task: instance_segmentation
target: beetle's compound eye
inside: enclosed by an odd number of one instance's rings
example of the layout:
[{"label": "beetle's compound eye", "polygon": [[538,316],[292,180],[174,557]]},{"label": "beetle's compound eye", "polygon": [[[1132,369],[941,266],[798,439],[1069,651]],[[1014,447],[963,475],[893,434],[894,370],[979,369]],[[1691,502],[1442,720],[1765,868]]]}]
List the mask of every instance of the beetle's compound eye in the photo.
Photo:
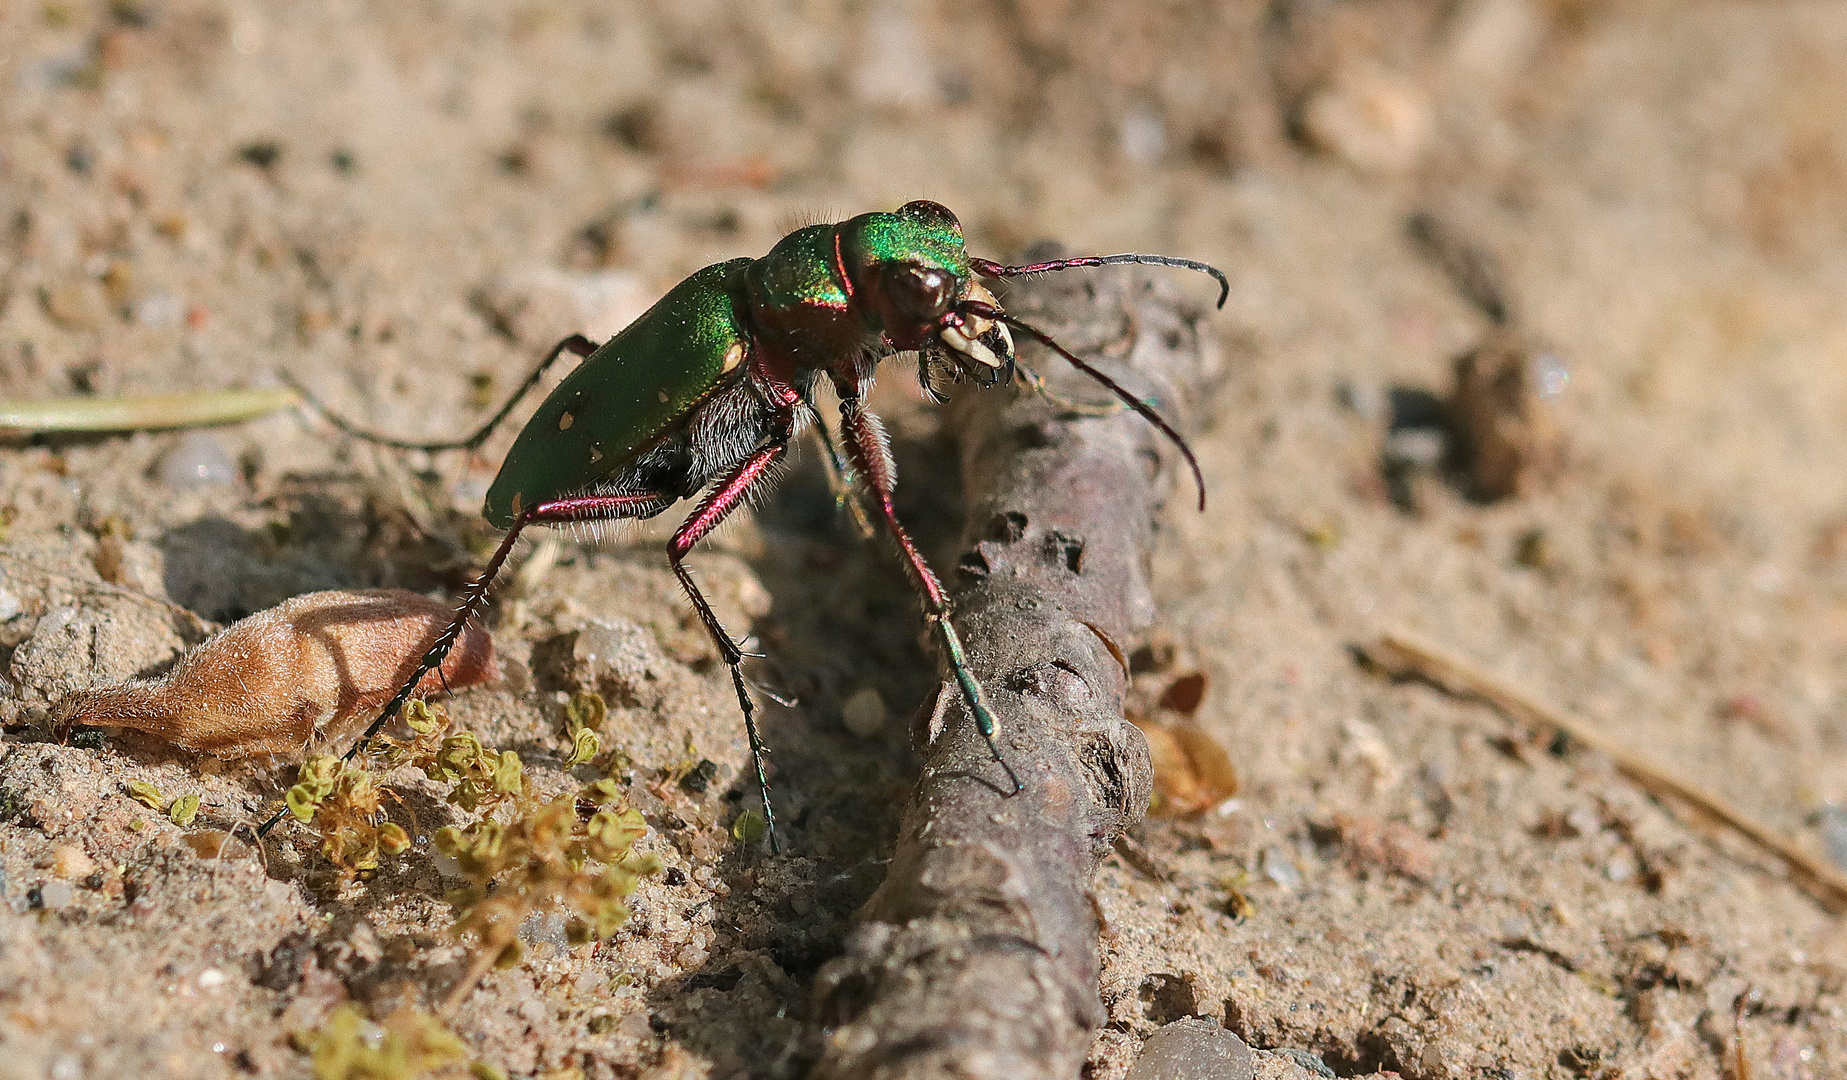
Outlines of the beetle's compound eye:
[{"label": "beetle's compound eye", "polygon": [[905,204],[898,209],[897,215],[924,225],[944,228],[960,234],[960,224],[954,213],[941,204],[928,200],[917,200]]},{"label": "beetle's compound eye", "polygon": [[948,310],[950,300],[957,290],[954,276],[942,269],[899,263],[889,265],[882,274],[884,297],[891,315],[902,322],[918,325],[932,322]]}]

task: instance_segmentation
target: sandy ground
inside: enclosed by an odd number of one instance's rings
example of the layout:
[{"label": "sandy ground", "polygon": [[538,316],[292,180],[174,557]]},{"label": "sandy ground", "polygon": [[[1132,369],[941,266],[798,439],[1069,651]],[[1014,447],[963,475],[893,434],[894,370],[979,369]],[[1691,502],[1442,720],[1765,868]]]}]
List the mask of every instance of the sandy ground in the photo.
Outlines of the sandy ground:
[{"label": "sandy ground", "polygon": [[[1208,679],[1197,721],[1231,751],[1245,788],[1221,813],[1146,825],[1137,837],[1173,880],[1110,861],[1099,878],[1109,1019],[1091,1075],[1119,1079],[1152,1029],[1189,1014],[1217,1018],[1259,1050],[1260,1076],[1742,1078],[1847,1077],[1847,929],[1770,857],[1618,775],[1607,761],[1425,688],[1379,681],[1349,653],[1387,624],[1408,625],[1539,691],[1824,852],[1847,790],[1847,90],[1847,10],[1838,5],[1562,0],[1155,5],[1097,3],[265,3],[0,3],[0,398],[271,386],[284,368],[346,412],[405,437],[458,435],[564,330],[609,334],[693,268],[765,249],[792,225],[931,196],[959,212],[977,251],[1001,256],[1034,239],[1209,258],[1233,275],[1231,303],[1211,324],[1230,363],[1198,450],[1213,489],[1207,513],[1177,515],[1158,569],[1169,663],[1145,674],[1147,697],[1194,669]],[[308,1075],[289,1038],[350,997],[378,1011],[441,989],[461,969],[428,840],[369,879],[343,885],[304,840],[204,860],[187,837],[261,815],[278,779],[124,737],[60,746],[33,723],[68,688],[158,669],[201,635],[194,615],[220,623],[317,587],[453,588],[486,535],[472,517],[507,435],[472,459],[378,452],[296,412],[206,432],[12,441],[0,462],[0,1077]],[[933,678],[897,571],[837,518],[812,451],[779,494],[697,560],[727,619],[767,646],[766,676],[804,701],[767,719],[790,855],[775,860],[731,840],[746,756],[722,668],[675,592],[654,530],[552,550],[508,592],[492,620],[509,679],[459,696],[454,715],[561,787],[560,697],[583,684],[617,688],[608,728],[666,865],[611,943],[571,950],[556,920],[534,920],[525,964],[491,976],[455,1019],[473,1054],[517,1076],[799,1076],[817,1045],[802,1023],[812,978],[875,883],[908,777],[905,725]],[[1569,457],[1552,485],[1489,506],[1427,475],[1395,506],[1378,469],[1392,387],[1447,392],[1450,364],[1488,325],[1406,235],[1423,209],[1498,256],[1520,328],[1570,373],[1554,407]],[[954,537],[958,496],[930,418],[901,379],[888,384],[908,516],[938,549]],[[206,804],[184,829],[125,795],[134,779]],[[870,685],[887,705],[885,724],[848,730],[841,704]],[[405,801],[425,834],[449,812],[407,779]],[[700,757],[721,767],[705,793],[661,779]],[[584,630],[623,647],[615,671],[583,659]]]}]

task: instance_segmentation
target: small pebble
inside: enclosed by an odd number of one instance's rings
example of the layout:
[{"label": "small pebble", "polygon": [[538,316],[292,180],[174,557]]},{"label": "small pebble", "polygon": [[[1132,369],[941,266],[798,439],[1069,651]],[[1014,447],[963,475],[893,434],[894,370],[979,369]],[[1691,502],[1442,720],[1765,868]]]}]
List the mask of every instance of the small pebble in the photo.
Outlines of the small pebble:
[{"label": "small pebble", "polygon": [[1420,88],[1375,66],[1357,63],[1339,72],[1332,82],[1309,99],[1303,111],[1303,128],[1310,142],[1365,173],[1390,173],[1404,171],[1416,165],[1429,143],[1433,127],[1431,103]]},{"label": "small pebble", "polygon": [[1505,333],[1494,335],[1455,362],[1455,387],[1448,403],[1454,437],[1452,456],[1465,476],[1469,496],[1484,502],[1528,493],[1557,477],[1564,465],[1565,449],[1558,398],[1569,383],[1569,372],[1553,354],[1536,355],[1519,339]]},{"label": "small pebble", "polygon": [[224,971],[216,968],[206,968],[197,975],[197,985],[202,989],[213,989],[227,983],[228,977]]},{"label": "small pebble", "polygon": [[1378,420],[1385,416],[1387,409],[1386,397],[1375,385],[1351,381],[1342,381],[1335,386],[1336,401],[1342,407],[1366,420]]},{"label": "small pebble", "polygon": [[1551,543],[1545,531],[1541,528],[1534,528],[1522,534],[1517,543],[1515,559],[1518,564],[1525,567],[1542,570],[1550,568],[1555,560]]},{"label": "small pebble", "polygon": [[57,910],[68,906],[75,900],[75,887],[66,881],[53,881],[43,884],[39,889],[39,906],[46,910]]},{"label": "small pebble", "polygon": [[1292,1047],[1277,1047],[1272,1053],[1287,1058],[1311,1073],[1318,1076],[1333,1078],[1338,1075],[1325,1062],[1319,1055],[1309,1051]]},{"label": "small pebble", "polygon": [[1529,366],[1529,376],[1533,382],[1535,391],[1540,397],[1548,399],[1560,396],[1567,388],[1570,382],[1571,374],[1569,367],[1558,355],[1550,352],[1541,352],[1534,355]]},{"label": "small pebble", "polygon": [[75,330],[94,329],[100,326],[108,315],[101,292],[91,281],[83,279],[70,279],[51,288],[45,295],[44,301],[47,312],[53,319],[66,328]]},{"label": "small pebble", "polygon": [[1832,804],[1823,805],[1819,813],[1824,845],[1832,862],[1841,869],[1847,870],[1847,808]]},{"label": "small pebble", "polygon": [[518,934],[520,939],[531,945],[547,944],[561,951],[570,948],[565,917],[558,912],[534,912],[527,917],[521,925]]},{"label": "small pebble", "polygon": [[223,830],[207,829],[186,834],[182,840],[200,859],[216,859],[224,856],[227,843],[230,839],[230,834]]},{"label": "small pebble", "polygon": [[163,329],[177,325],[185,314],[184,303],[175,295],[165,292],[153,292],[141,299],[134,307],[136,320],[150,329]]},{"label": "small pebble", "polygon": [[59,845],[51,850],[47,858],[42,861],[42,865],[49,868],[56,878],[68,880],[85,877],[96,871],[96,862],[82,849],[73,845]]},{"label": "small pebble", "polygon": [[854,692],[842,706],[842,721],[850,732],[862,738],[870,738],[882,732],[887,724],[888,710],[877,689],[869,685]]},{"label": "small pebble", "polygon": [[227,485],[237,480],[237,470],[234,462],[215,437],[206,431],[188,433],[161,458],[155,469],[155,478],[165,486],[177,489],[186,489]]},{"label": "small pebble", "polygon": [[1270,880],[1280,886],[1291,889],[1299,889],[1303,883],[1301,872],[1285,850],[1279,846],[1273,845],[1264,849],[1260,856],[1260,870]]},{"label": "small pebble", "polygon": [[652,1029],[648,1012],[643,1008],[630,1013],[616,1025],[616,1035],[631,1039],[643,1039],[652,1036]]},{"label": "small pebble", "polygon": [[1249,1080],[1255,1074],[1251,1051],[1239,1037],[1211,1019],[1186,1019],[1169,1024],[1154,1032],[1144,1043],[1142,1053],[1130,1071],[1127,1080]]},{"label": "small pebble", "polygon": [[576,633],[571,643],[570,680],[587,688],[596,688],[611,704],[632,706],[650,704],[660,693],[658,682],[662,659],[652,632],[628,619],[612,617],[591,621]]},{"label": "small pebble", "polygon": [[1590,836],[1600,831],[1602,827],[1602,821],[1597,812],[1586,806],[1581,805],[1572,808],[1564,816],[1564,823],[1569,830],[1568,835],[1581,837]]},{"label": "small pebble", "polygon": [[1118,133],[1119,147],[1124,156],[1136,164],[1151,165],[1160,161],[1167,149],[1167,139],[1163,117],[1157,110],[1147,106],[1140,106],[1130,110],[1121,120]]}]

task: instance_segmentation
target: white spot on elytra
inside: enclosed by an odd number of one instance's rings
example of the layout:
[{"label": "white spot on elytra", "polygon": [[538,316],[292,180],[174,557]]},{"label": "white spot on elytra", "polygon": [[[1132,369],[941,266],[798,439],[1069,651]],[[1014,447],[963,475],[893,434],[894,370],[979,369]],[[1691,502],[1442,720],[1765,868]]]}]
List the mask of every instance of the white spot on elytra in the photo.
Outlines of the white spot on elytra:
[{"label": "white spot on elytra", "polygon": [[669,395],[665,390],[658,391],[658,398],[659,402],[665,404],[670,400]]},{"label": "white spot on elytra", "polygon": [[735,343],[726,350],[721,371],[727,373],[733,370],[743,361],[746,351],[744,343]]},{"label": "white spot on elytra", "polygon": [[561,414],[558,423],[558,429],[561,431],[567,430],[574,424],[574,415],[568,411]]}]

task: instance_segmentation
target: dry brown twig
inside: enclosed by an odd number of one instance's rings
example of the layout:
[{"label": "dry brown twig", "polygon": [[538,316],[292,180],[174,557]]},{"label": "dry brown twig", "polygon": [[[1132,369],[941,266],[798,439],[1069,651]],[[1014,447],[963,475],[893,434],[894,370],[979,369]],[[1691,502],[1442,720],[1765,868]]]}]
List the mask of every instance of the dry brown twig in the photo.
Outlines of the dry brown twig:
[{"label": "dry brown twig", "polygon": [[1805,850],[1797,842],[1720,795],[1621,744],[1596,727],[1506,679],[1486,671],[1454,653],[1400,627],[1383,630],[1377,643],[1367,650],[1367,658],[1395,677],[1415,676],[1452,694],[1484,700],[1517,722],[1560,732],[1611,759],[1618,769],[1650,791],[1682,800],[1723,822],[1780,859],[1820,891],[1824,900],[1836,905],[1847,905],[1847,875]]},{"label": "dry brown twig", "polygon": [[[816,1078],[980,1077],[1031,1080],[1076,1077],[1104,1015],[1099,996],[1098,928],[1089,893],[1092,876],[1117,835],[1140,818],[1150,798],[1152,778],[1146,744],[1121,709],[1128,676],[1121,650],[1154,619],[1147,566],[1176,457],[1147,423],[1127,411],[1101,416],[1059,412],[1044,396],[967,394],[948,418],[960,444],[968,507],[955,619],[1001,723],[1001,744],[1026,786],[1012,798],[952,688],[942,690],[927,730],[915,735],[924,766],[884,883],[860,913],[845,956],[828,964],[817,981],[818,1013],[828,1037]],[[1103,358],[1111,372],[1177,422],[1205,376],[1196,311],[1137,274],[1096,274],[1045,279],[1012,291],[1008,309],[1031,316],[1080,355]],[[1064,378],[1057,360],[1029,346],[1022,353],[1070,397],[1098,399],[1097,387]]]}]

